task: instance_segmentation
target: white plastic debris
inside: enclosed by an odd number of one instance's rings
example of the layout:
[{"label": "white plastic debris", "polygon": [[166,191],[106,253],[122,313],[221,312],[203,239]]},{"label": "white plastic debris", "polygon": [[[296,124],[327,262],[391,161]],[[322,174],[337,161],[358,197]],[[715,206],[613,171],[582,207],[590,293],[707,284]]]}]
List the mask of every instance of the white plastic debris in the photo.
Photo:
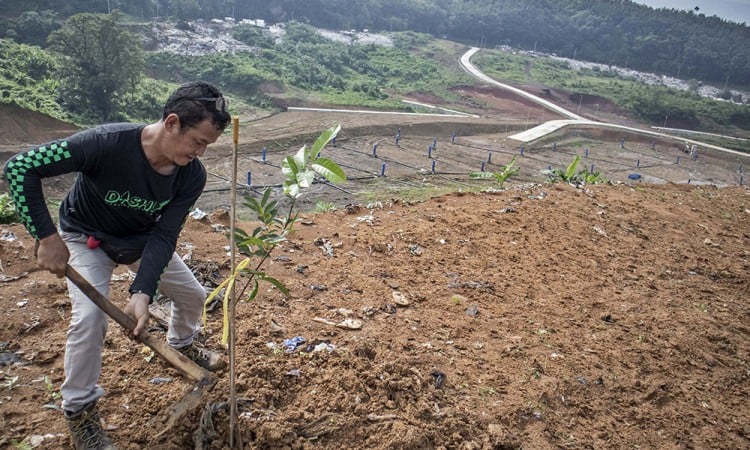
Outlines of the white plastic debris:
[{"label": "white plastic debris", "polygon": [[207,213],[206,213],[198,208],[196,208],[190,213],[190,217],[196,220],[201,220],[207,216]]}]

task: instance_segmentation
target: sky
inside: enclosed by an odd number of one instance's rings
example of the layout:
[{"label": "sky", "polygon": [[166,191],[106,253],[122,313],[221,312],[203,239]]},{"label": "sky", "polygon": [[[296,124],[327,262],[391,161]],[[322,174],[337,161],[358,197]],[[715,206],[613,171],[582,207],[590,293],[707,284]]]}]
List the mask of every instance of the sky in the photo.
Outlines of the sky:
[{"label": "sky", "polygon": [[696,6],[701,9],[696,12],[711,16],[715,15],[724,19],[740,23],[744,23],[750,26],[750,0],[633,0],[634,2],[647,5],[656,8],[666,7],[681,10],[693,10]]}]

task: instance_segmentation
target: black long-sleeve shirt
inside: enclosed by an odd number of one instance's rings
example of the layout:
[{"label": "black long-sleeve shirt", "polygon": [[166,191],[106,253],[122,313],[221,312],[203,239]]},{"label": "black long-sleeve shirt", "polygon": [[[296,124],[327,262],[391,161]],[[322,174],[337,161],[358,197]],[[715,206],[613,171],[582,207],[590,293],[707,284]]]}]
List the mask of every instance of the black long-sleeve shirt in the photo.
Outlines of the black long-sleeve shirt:
[{"label": "black long-sleeve shirt", "polygon": [[153,169],[147,159],[141,143],[141,135],[144,125],[120,123],[104,125],[77,133],[66,139],[49,143],[16,155],[5,164],[4,171],[12,198],[27,229],[38,240],[57,232],[46,206],[40,179],[78,171],[74,185],[60,206],[60,228],[65,231],[80,232],[104,241],[111,241],[143,248],[139,270],[129,291],[140,291],[151,296],[155,294],[160,276],[166,267],[175,249],[178,236],[188,213],[203,190],[206,180],[206,170],[197,158],[187,165],[177,168],[171,175],[162,175]]}]

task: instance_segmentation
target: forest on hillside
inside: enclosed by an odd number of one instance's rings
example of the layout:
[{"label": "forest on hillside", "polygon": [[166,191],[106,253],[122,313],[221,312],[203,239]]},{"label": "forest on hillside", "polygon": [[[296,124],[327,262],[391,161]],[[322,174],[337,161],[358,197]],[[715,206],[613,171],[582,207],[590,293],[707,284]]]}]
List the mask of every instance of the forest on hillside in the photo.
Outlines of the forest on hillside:
[{"label": "forest on hillside", "polygon": [[750,30],[748,26],[689,11],[655,9],[629,1],[594,0],[586,2],[575,0],[284,0],[272,2],[255,0],[0,0],[0,36],[35,45],[44,45],[47,34],[57,28],[65,17],[82,12],[106,13],[118,10],[137,18],[171,17],[182,20],[223,17],[263,19],[272,23],[295,20],[322,28],[380,31],[415,31],[483,47],[504,45],[547,52],[580,59],[743,88],[750,86]]}]

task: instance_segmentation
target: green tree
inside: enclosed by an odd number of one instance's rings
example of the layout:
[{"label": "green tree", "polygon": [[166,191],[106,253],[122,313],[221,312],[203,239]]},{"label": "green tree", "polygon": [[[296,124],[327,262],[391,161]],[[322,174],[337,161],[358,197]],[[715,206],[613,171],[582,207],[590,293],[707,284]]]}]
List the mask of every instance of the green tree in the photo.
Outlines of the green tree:
[{"label": "green tree", "polygon": [[14,39],[19,42],[34,45],[42,46],[46,43],[46,39],[49,34],[60,27],[56,20],[56,11],[45,10],[40,12],[34,11],[27,11],[22,13],[16,21],[15,31],[18,36]]},{"label": "green tree", "polygon": [[63,28],[50,34],[48,41],[50,48],[65,56],[66,61],[61,72],[61,95],[64,106],[72,112],[94,120],[109,120],[114,118],[118,98],[134,90],[138,84],[144,65],[144,56],[138,36],[127,31],[117,23],[117,15],[82,13],[70,17]]}]

